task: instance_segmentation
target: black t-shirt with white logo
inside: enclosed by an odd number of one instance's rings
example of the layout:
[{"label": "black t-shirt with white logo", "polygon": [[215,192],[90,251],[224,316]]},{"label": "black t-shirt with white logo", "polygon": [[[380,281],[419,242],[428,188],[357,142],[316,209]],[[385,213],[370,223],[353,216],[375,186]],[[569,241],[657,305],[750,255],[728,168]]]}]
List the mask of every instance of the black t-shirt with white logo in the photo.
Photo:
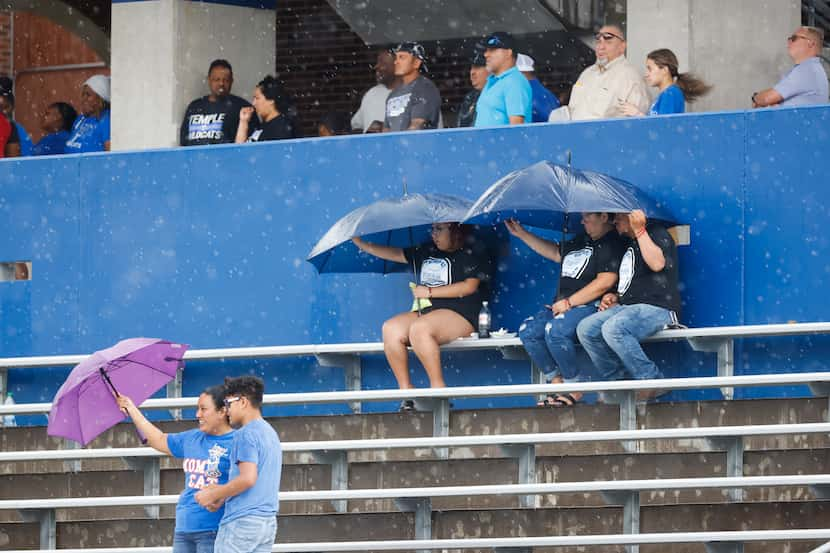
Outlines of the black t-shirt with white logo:
[{"label": "black t-shirt with white logo", "polygon": [[[227,95],[212,103],[207,95],[192,101],[187,108],[180,130],[180,145],[187,146],[228,143],[234,143],[239,122],[239,112],[244,107],[251,107],[250,103],[243,99],[234,95]],[[256,118],[254,114],[252,120]]]},{"label": "black t-shirt with white logo", "polygon": [[657,306],[674,311],[679,317],[681,305],[678,286],[678,264],[677,247],[672,237],[661,224],[648,224],[647,231],[652,240],[663,252],[665,263],[664,269],[656,273],[650,269],[643,258],[637,240],[629,240],[620,263],[618,289],[620,304],[627,305],[644,303]]},{"label": "black t-shirt with white logo", "polygon": [[563,255],[560,276],[559,292],[556,301],[570,296],[594,280],[599,273],[609,272],[618,273],[620,261],[624,251],[625,243],[617,232],[612,230],[605,234],[597,240],[593,240],[584,232],[561,244],[560,248]]},{"label": "black t-shirt with white logo", "polygon": [[250,135],[248,139],[249,142],[259,142],[295,138],[299,136],[296,125],[285,113],[280,115],[265,123],[260,124]]},{"label": "black t-shirt with white logo", "polygon": [[489,283],[493,271],[491,259],[482,246],[474,245],[451,252],[445,252],[438,249],[432,241],[413,248],[404,248],[404,254],[409,264],[414,263],[418,270],[419,284],[429,287],[443,286],[461,282],[469,278],[476,278],[481,281],[477,291],[468,296],[457,298],[431,298],[432,309],[449,309],[461,315],[476,328],[482,301],[489,300]]}]

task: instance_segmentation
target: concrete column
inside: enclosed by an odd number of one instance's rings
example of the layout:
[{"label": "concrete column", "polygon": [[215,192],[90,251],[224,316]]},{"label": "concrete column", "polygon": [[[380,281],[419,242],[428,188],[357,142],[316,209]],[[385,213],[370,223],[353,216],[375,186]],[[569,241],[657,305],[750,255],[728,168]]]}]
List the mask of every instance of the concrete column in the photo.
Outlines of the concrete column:
[{"label": "concrete column", "polygon": [[704,111],[742,109],[751,107],[750,95],[754,92],[774,85],[792,64],[787,54],[786,39],[800,23],[800,0],[627,0],[628,57],[634,64],[644,67],[646,53],[657,48],[669,48],[678,56],[681,72],[691,71],[714,86],[711,92],[696,103],[687,106],[688,111]]},{"label": "concrete column", "polygon": [[114,150],[124,150],[176,146],[178,142],[178,131],[185,108],[192,99],[207,94],[206,76],[209,63],[216,58],[226,58],[234,68],[233,93],[249,99],[254,86],[262,77],[275,70],[276,21],[274,0],[228,0],[227,4],[184,0],[146,0],[142,1],[115,1],[112,10],[112,146]]}]

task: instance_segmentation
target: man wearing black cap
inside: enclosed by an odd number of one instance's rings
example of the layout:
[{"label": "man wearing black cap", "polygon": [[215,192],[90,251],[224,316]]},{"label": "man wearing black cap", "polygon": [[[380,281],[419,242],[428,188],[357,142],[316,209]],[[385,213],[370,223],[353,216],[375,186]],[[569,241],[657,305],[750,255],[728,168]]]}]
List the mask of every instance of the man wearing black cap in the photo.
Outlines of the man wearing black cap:
[{"label": "man wearing black cap", "polygon": [[439,128],[441,98],[437,87],[428,79],[421,74],[421,70],[426,71],[424,46],[414,42],[407,42],[399,45],[396,50],[395,61],[395,76],[401,79],[401,85],[391,92],[387,100],[384,132],[429,129]]},{"label": "man wearing black cap", "polygon": [[516,52],[512,36],[507,33],[497,32],[489,36],[485,42],[486,69],[491,73],[476,105],[475,127],[483,127],[529,123],[532,119],[532,91],[529,83],[516,67]]},{"label": "man wearing black cap", "polygon": [[473,127],[476,115],[476,104],[479,96],[487,81],[488,73],[486,67],[486,61],[482,52],[476,52],[472,60],[470,71],[470,81],[473,87],[465,96],[460,105],[458,111],[457,127]]}]

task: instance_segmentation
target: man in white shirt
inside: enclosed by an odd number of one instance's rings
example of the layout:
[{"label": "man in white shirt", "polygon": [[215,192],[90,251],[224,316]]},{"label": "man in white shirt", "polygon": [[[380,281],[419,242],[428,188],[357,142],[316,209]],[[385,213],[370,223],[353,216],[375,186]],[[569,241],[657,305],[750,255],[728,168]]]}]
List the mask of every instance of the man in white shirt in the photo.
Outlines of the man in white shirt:
[{"label": "man in white shirt", "polygon": [[644,113],[649,109],[649,98],[643,75],[625,58],[626,42],[622,31],[617,25],[605,25],[595,36],[596,63],[584,70],[572,88],[568,109],[571,120],[585,120],[623,117],[622,107],[627,102],[632,104]]},{"label": "man in white shirt", "polygon": [[374,122],[379,122],[379,128],[374,132],[378,132],[382,127],[385,116],[386,102],[390,92],[400,84],[400,79],[394,75],[394,53],[389,50],[380,50],[377,55],[377,59],[374,68],[377,84],[368,90],[364,95],[361,101],[360,107],[351,120],[351,126],[354,131],[368,132]]}]

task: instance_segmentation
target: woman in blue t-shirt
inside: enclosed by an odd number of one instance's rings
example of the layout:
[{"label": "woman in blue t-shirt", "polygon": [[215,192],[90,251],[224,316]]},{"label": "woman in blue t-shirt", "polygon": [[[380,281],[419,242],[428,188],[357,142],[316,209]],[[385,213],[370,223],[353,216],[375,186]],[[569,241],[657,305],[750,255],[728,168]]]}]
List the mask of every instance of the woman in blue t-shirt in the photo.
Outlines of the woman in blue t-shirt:
[{"label": "woman in blue t-shirt", "polygon": [[[659,49],[651,52],[647,55],[645,80],[649,85],[658,89],[659,93],[647,115],[663,115],[685,112],[685,103],[694,101],[711,90],[711,86],[690,73],[682,73],[678,71],[679,63],[674,53],[668,49]],[[626,116],[641,116],[646,115],[631,103],[624,103],[622,111]]]},{"label": "woman in blue t-shirt", "polygon": [[65,148],[65,153],[81,153],[110,151],[110,77],[103,75],[94,75],[84,82],[81,92],[81,115],[76,120],[70,132],[70,136],[66,143]]},{"label": "woman in blue t-shirt", "polygon": [[176,522],[173,546],[173,553],[212,553],[218,527],[224,511],[223,505],[211,512],[200,506],[195,499],[195,493],[212,484],[227,484],[230,467],[229,455],[234,433],[229,424],[227,410],[224,404],[224,387],[220,385],[207,388],[199,395],[196,413],[198,428],[179,433],[167,434],[147,420],[128,396],[119,396],[117,400],[122,410],[129,415],[137,428],[146,438],[148,445],[161,452],[182,459],[185,476],[185,486],[176,508]]},{"label": "woman in blue t-shirt", "polygon": [[57,102],[48,106],[44,115],[42,127],[46,134],[33,146],[32,155],[36,156],[45,155],[56,155],[65,153],[65,147],[74,123],[77,118],[77,112],[70,104],[63,102]]}]

